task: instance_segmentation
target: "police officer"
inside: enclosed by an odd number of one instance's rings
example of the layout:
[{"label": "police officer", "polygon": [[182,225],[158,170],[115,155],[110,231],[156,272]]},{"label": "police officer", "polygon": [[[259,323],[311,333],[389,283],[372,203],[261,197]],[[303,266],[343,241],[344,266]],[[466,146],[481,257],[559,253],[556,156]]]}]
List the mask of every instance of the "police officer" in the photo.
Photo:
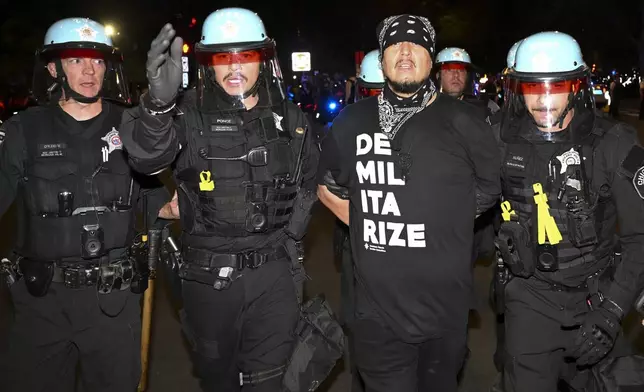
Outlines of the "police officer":
[{"label": "police officer", "polygon": [[301,257],[300,241],[305,233],[312,205],[317,199],[314,182],[318,151],[307,131],[307,122],[299,109],[287,100],[273,40],[267,34],[262,21],[254,12],[239,8],[227,8],[214,11],[204,22],[201,41],[195,45],[198,72],[195,105],[177,105],[176,98],[181,81],[181,49],[183,42],[167,24],[152,43],[148,56],[147,73],[150,89],[123,128],[125,146],[131,151],[131,164],[142,173],[153,173],[172,165],[179,191],[178,202],[183,232],[182,240],[184,264],[181,269],[184,309],[182,316],[184,330],[193,346],[196,370],[205,391],[238,391],[242,380],[242,390],[275,391],[280,389],[281,377],[294,343],[293,330],[299,315],[298,296],[293,274],[299,270]]},{"label": "police officer", "polygon": [[[18,202],[18,239],[15,246],[16,260],[3,259],[2,269],[8,282],[17,317],[9,335],[9,352],[4,358],[0,376],[3,391],[73,391],[76,381],[76,369],[80,365],[80,378],[85,389],[93,391],[135,391],[140,375],[140,295],[147,282],[145,267],[139,263],[145,256],[135,260],[127,250],[134,240],[135,209],[140,199],[140,185],[150,179],[133,180],[117,129],[122,117],[122,108],[108,101],[127,104],[129,99],[122,71],[122,58],[101,24],[87,18],[71,18],[56,22],[47,31],[42,49],[37,53],[34,90],[42,106],[27,109],[3,124],[1,129],[5,137],[0,146],[0,214],[4,214],[14,199]],[[155,197],[149,199],[147,215],[152,221],[169,195],[164,188],[157,188]]]},{"label": "police officer", "polygon": [[[501,254],[513,277],[505,287],[506,358],[504,365],[504,390],[510,392],[555,391],[559,380],[578,382],[588,369],[606,357],[620,355],[615,344],[621,332],[621,322],[644,285],[644,254],[644,189],[637,180],[644,170],[644,150],[639,144],[635,130],[624,124],[595,115],[589,69],[575,40],[568,35],[556,32],[542,32],[529,37],[519,44],[514,63],[508,72],[507,99],[503,109],[500,131],[504,152],[502,175],[504,187],[503,218],[497,242]],[[620,262],[614,255],[618,243],[622,250]]]},{"label": "police officer", "polygon": [[440,86],[440,91],[455,98],[463,100],[479,108],[482,112],[483,118],[487,118],[500,110],[499,106],[493,101],[484,97],[474,95],[474,78],[476,74],[469,53],[461,48],[449,47],[440,51],[437,55],[436,62],[438,70],[437,76]]},{"label": "police officer", "polygon": [[[349,236],[349,227],[337,218],[336,223],[334,239],[334,247],[336,259],[340,261],[341,269],[342,313],[342,320],[347,330],[350,326],[354,317],[354,291],[355,281],[353,269],[354,267],[352,258],[350,241]],[[378,95],[384,87],[385,82],[380,63],[378,50],[372,50],[363,59],[360,66],[360,72],[356,84],[356,99],[359,100]],[[364,387],[361,380],[354,362],[350,360],[353,351],[350,338],[346,346],[349,351],[349,363],[353,377],[352,380],[352,392],[363,391]],[[347,192],[347,189],[335,188],[340,192]],[[329,184],[334,184],[333,178],[328,178]]]},{"label": "police officer", "polygon": [[385,81],[379,61],[379,50],[372,50],[364,57],[360,67],[360,73],[357,80],[357,90],[356,94],[357,100],[359,100],[373,96],[376,96],[383,90]]}]

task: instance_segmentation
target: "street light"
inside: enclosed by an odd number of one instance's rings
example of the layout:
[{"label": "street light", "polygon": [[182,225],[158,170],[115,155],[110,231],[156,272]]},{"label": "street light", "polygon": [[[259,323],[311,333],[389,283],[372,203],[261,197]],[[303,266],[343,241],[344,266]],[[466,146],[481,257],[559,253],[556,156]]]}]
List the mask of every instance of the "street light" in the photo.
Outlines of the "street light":
[{"label": "street light", "polygon": [[108,24],[106,25],[105,26],[105,34],[108,36],[112,36],[116,34],[115,29],[113,25]]}]

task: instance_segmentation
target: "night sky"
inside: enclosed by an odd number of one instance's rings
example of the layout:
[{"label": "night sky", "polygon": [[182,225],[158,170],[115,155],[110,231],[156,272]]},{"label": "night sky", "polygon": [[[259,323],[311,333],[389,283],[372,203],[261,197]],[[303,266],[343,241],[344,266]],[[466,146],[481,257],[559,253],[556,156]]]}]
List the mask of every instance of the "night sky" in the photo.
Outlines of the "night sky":
[{"label": "night sky", "polygon": [[[165,22],[172,22],[184,37],[193,42],[199,38],[201,23],[211,11],[228,6],[239,6],[255,10],[264,21],[269,35],[275,38],[284,72],[290,70],[290,52],[295,51],[311,51],[313,68],[329,72],[352,73],[354,51],[376,49],[375,27],[386,16],[408,12],[428,17],[437,31],[437,49],[454,45],[467,49],[476,64],[489,71],[497,72],[503,68],[507,51],[514,42],[532,33],[545,30],[558,30],[573,35],[581,44],[587,63],[595,63],[605,71],[615,68],[625,69],[639,66],[638,47],[641,31],[639,0],[544,0],[533,2],[502,0],[444,0],[430,1],[388,0],[320,1],[268,0],[208,1],[140,0],[68,1],[48,4],[38,0],[13,0],[0,16],[0,81],[19,78],[21,74],[29,79],[35,50],[42,42],[46,29],[58,19],[75,16],[86,16],[105,23],[113,23],[121,34],[114,40],[124,53],[130,80],[144,81],[144,61],[150,42]],[[198,22],[196,29],[187,28],[193,16]]]}]

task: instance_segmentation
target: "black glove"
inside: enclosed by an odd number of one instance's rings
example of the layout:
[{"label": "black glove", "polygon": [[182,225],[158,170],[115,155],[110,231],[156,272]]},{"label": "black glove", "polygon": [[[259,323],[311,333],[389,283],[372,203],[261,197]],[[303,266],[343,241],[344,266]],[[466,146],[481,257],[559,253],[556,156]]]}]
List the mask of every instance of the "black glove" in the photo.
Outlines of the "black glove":
[{"label": "black glove", "polygon": [[346,188],[338,185],[332,175],[330,171],[327,170],[324,177],[324,184],[330,192],[341,199],[345,200],[349,199],[349,190]]},{"label": "black glove", "polygon": [[598,308],[593,310],[587,314],[583,324],[575,341],[573,350],[570,354],[571,357],[577,358],[576,362],[578,366],[590,366],[594,365],[600,361],[612,350],[621,327],[621,309],[609,300],[604,300]]},{"label": "black glove", "polygon": [[146,66],[146,73],[149,84],[149,94],[152,103],[159,108],[163,108],[169,106],[175,99],[182,81],[182,66],[181,61],[183,41],[181,37],[175,37],[176,33],[171,24],[166,24],[161,30],[159,34],[152,42],[148,55]]}]

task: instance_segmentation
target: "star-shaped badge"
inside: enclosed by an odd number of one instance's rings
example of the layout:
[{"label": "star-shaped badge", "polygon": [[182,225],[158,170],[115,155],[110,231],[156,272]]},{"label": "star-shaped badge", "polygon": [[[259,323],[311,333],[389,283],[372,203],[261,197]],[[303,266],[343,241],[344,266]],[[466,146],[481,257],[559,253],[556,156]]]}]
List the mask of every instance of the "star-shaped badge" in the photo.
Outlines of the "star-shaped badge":
[{"label": "star-shaped badge", "polygon": [[108,155],[115,150],[122,150],[123,148],[119,133],[113,126],[112,131],[108,132],[104,137],[100,138],[107,143],[108,147]]},{"label": "star-shaped badge", "polygon": [[79,34],[81,40],[90,40],[95,39],[97,32],[87,24],[85,24],[85,25],[76,30]]},{"label": "star-shaped badge", "polygon": [[571,148],[570,150],[565,152],[561,155],[556,157],[561,163],[561,167],[560,174],[565,173],[569,165],[580,165],[581,163],[580,157],[578,152]]},{"label": "star-shaped badge", "polygon": [[221,31],[225,38],[230,39],[236,37],[238,34],[239,28],[237,24],[230,20],[226,21],[221,27]]}]

